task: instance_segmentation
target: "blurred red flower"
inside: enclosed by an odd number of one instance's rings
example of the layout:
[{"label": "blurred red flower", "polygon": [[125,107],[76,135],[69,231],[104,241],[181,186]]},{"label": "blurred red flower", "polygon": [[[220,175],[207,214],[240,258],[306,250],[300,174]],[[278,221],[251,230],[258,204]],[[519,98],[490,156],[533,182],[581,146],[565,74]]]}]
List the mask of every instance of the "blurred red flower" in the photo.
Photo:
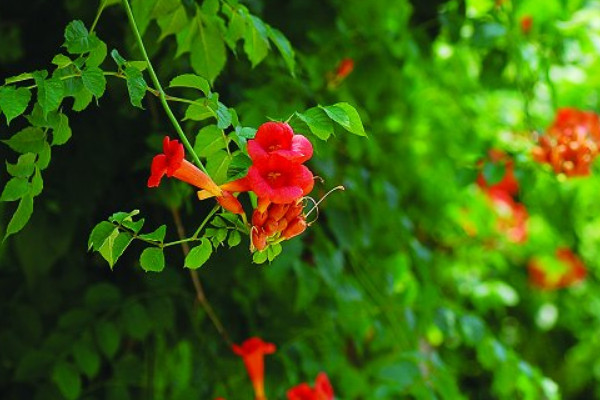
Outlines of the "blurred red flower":
[{"label": "blurred red flower", "polygon": [[530,15],[526,15],[521,18],[520,22],[521,32],[526,35],[529,34],[532,28],[533,24],[533,17]]},{"label": "blurred red flower", "polygon": [[354,63],[353,59],[349,58],[343,58],[345,59],[341,60],[337,67],[335,77],[340,81],[344,79],[353,71],[354,67]]},{"label": "blurred red flower", "polygon": [[302,383],[294,387],[287,391],[288,400],[334,400],[334,391],[327,376],[323,371],[317,375],[314,389],[310,387],[307,383]]},{"label": "blurred red flower", "polygon": [[533,157],[537,162],[550,164],[556,173],[563,173],[568,176],[582,176],[589,175],[591,164],[599,153],[600,131],[600,120],[597,114],[570,108],[563,108],[558,110],[555,120],[544,135],[539,138],[539,146],[533,149]]},{"label": "blurred red flower", "polygon": [[276,347],[274,344],[265,342],[261,339],[257,337],[252,337],[243,342],[240,346],[235,344],[232,347],[233,352],[242,358],[253,386],[256,400],[266,400],[264,389],[264,355],[275,353]]},{"label": "blurred red flower", "polygon": [[504,175],[500,181],[494,184],[489,184],[482,172],[479,173],[477,179],[477,183],[483,190],[500,190],[505,192],[512,196],[516,196],[519,190],[519,185],[514,173],[514,163],[512,159],[501,150],[495,149],[490,149],[488,153],[490,162],[497,164],[503,164],[505,167],[505,171]]},{"label": "blurred red flower", "polygon": [[530,282],[535,286],[545,290],[553,290],[568,287],[585,279],[587,273],[587,269],[581,260],[568,248],[557,248],[555,255],[558,263],[551,265],[544,264],[541,260],[534,258],[528,263],[528,269]]},{"label": "blurred red flower", "polygon": [[507,192],[499,190],[491,190],[487,192],[490,199],[498,216],[497,225],[498,230],[506,235],[507,239],[514,243],[524,243],[527,239],[527,226],[528,214],[524,205],[515,201]]}]

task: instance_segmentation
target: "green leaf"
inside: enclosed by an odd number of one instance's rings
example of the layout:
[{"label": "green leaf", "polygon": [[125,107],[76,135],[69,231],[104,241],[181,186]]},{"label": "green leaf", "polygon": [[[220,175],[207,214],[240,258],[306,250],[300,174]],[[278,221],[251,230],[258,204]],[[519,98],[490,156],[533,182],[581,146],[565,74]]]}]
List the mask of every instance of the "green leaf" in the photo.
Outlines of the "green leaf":
[{"label": "green leaf", "polygon": [[344,102],[340,102],[331,106],[319,107],[324,110],[331,119],[336,122],[349,132],[361,136],[367,136],[365,132],[359,115],[355,108],[349,104]]},{"label": "green leaf", "polygon": [[52,144],[53,146],[57,145],[61,145],[65,143],[69,140],[72,135],[72,132],[69,123],[68,117],[64,114],[61,113],[59,116],[59,120],[58,124],[54,127],[53,134]]},{"label": "green leaf", "polygon": [[218,12],[220,7],[219,6],[219,0],[204,0],[202,4],[202,12],[209,15],[216,15]]},{"label": "green leaf", "polygon": [[100,41],[94,34],[90,34],[81,20],[75,20],[68,24],[65,30],[65,42],[64,44],[70,54],[82,54],[90,51],[99,45]]},{"label": "green leaf", "polygon": [[92,249],[95,251],[97,251],[103,246],[105,242],[113,233],[117,228],[111,223],[107,221],[102,221],[96,225],[90,234],[88,241],[88,250]]},{"label": "green leaf", "polygon": [[58,387],[63,396],[70,400],[78,398],[81,392],[82,385],[80,375],[72,365],[63,361],[59,361],[54,367],[52,373],[52,380]]},{"label": "green leaf", "polygon": [[130,212],[116,212],[114,213],[108,218],[110,222],[119,223],[117,224],[122,224],[126,221],[132,221],[132,217],[137,215],[141,212],[137,209],[135,209]]},{"label": "green leaf", "polygon": [[50,146],[48,142],[44,142],[43,150],[39,152],[36,164],[40,170],[43,170],[47,168],[50,162],[51,158],[51,150]]},{"label": "green leaf", "polygon": [[321,140],[326,140],[334,133],[333,124],[331,120],[328,116],[325,111],[317,107],[314,107],[307,110],[303,113],[295,113],[302,121],[306,123],[311,132]]},{"label": "green leaf", "polygon": [[164,269],[165,265],[165,260],[163,250],[160,248],[150,247],[145,249],[141,254],[140,259],[140,265],[145,271],[160,272]]},{"label": "green leaf", "polygon": [[57,78],[44,79],[46,74],[46,71],[34,73],[35,80],[37,85],[37,100],[43,111],[45,117],[47,113],[57,109],[62,101],[64,94],[64,90],[63,81]]},{"label": "green leaf", "polygon": [[227,174],[228,168],[232,158],[226,151],[220,150],[207,157],[206,168],[209,174],[215,182],[219,184],[224,183],[227,179]]},{"label": "green leaf", "polygon": [[229,235],[227,243],[230,248],[233,247],[237,246],[241,241],[241,234],[237,230],[233,230]]},{"label": "green leaf", "polygon": [[111,56],[119,68],[124,68],[127,61],[119,54],[118,50],[114,49],[110,52]]},{"label": "green leaf", "polygon": [[95,331],[97,342],[102,352],[110,359],[114,357],[119,347],[120,341],[120,333],[112,322],[108,321],[99,321],[95,327]]},{"label": "green leaf", "polygon": [[196,27],[195,37],[192,42],[190,62],[195,72],[205,78],[212,84],[225,65],[226,59],[226,53],[225,46],[218,24],[218,17],[203,17],[199,12],[193,22]]},{"label": "green leaf", "polygon": [[161,34],[158,41],[162,40],[169,35],[178,33],[182,29],[188,24],[188,20],[186,12],[184,6],[180,4],[175,10],[167,14],[164,14],[158,17],[156,21],[159,26],[161,30]]},{"label": "green leaf", "polygon": [[201,157],[207,157],[220,150],[224,150],[227,146],[223,130],[214,125],[208,125],[200,130],[196,137],[194,147],[195,152]]},{"label": "green leaf", "polygon": [[210,92],[210,88],[209,84],[207,80],[197,75],[193,74],[184,74],[176,77],[172,79],[169,86],[172,87],[184,87],[197,89],[202,91],[206,96]]},{"label": "green leaf", "polygon": [[22,177],[27,178],[33,174],[35,165],[36,155],[32,153],[28,153],[23,155],[19,156],[17,163],[15,164],[6,163],[8,173],[15,177]]},{"label": "green leaf", "polygon": [[108,263],[111,268],[115,265],[119,258],[132,241],[132,236],[128,233],[118,233],[118,229],[116,232],[111,233],[103,245],[99,248],[99,252]]},{"label": "green leaf", "polygon": [[51,62],[59,68],[62,68],[67,66],[73,63],[73,60],[72,60],[68,57],[62,54],[56,54],[58,55],[54,56]]},{"label": "green leaf", "polygon": [[91,102],[93,98],[93,95],[87,88],[83,87],[73,96],[75,100],[72,109],[77,112],[84,110]]},{"label": "green leaf", "polygon": [[267,250],[267,257],[269,262],[272,262],[282,251],[282,247],[280,243],[270,245],[266,250]]},{"label": "green leaf", "polygon": [[21,198],[29,191],[29,187],[28,180],[24,178],[20,177],[12,177],[6,184],[4,188],[0,197],[0,201],[10,202],[11,201],[15,201]]},{"label": "green leaf", "polygon": [[247,25],[244,37],[244,50],[252,64],[252,68],[258,64],[267,56],[269,48],[268,35],[268,30],[266,25],[257,17],[250,15],[246,18]]},{"label": "green leaf", "polygon": [[5,79],[5,83],[6,85],[20,82],[28,80],[33,79],[33,73],[22,73],[20,74],[15,76],[9,77]]},{"label": "green leaf", "polygon": [[31,194],[35,197],[39,195],[43,190],[43,180],[40,169],[41,168],[37,167],[36,166],[34,175],[31,182]]},{"label": "green leaf", "polygon": [[262,250],[264,251],[256,251],[253,255],[253,262],[257,264],[261,264],[267,261],[268,257],[267,250]]},{"label": "green leaf", "polygon": [[105,90],[106,86],[106,79],[101,69],[97,67],[89,67],[82,71],[82,80],[84,85],[96,98],[100,98],[103,94]]},{"label": "green leaf", "polygon": [[99,371],[100,367],[100,358],[97,352],[88,344],[81,341],[76,343],[73,347],[73,355],[75,362],[78,367],[88,378],[92,378],[96,376]]},{"label": "green leaf", "polygon": [[215,117],[215,111],[207,105],[195,104],[191,104],[186,110],[184,120],[188,120],[201,121],[211,117]]},{"label": "green leaf", "polygon": [[168,14],[174,11],[181,4],[181,0],[152,0],[155,4],[152,11],[151,16],[153,18],[159,18],[160,16]]},{"label": "green leaf", "polygon": [[139,31],[141,35],[144,35],[148,25],[149,25],[152,14],[158,0],[132,0],[131,5],[132,11]]},{"label": "green leaf", "polygon": [[228,180],[234,180],[246,176],[248,169],[252,165],[252,161],[244,152],[239,152],[233,156],[230,165],[229,163],[227,174]]},{"label": "green leaf", "polygon": [[31,98],[31,93],[29,89],[23,87],[21,88],[15,88],[11,86],[0,87],[0,110],[5,114],[8,125],[15,118],[20,115],[26,110]]},{"label": "green leaf", "polygon": [[6,229],[4,240],[9,237],[9,236],[18,232],[26,225],[30,218],[33,212],[33,197],[31,193],[26,193],[21,199],[18,206],[9,223]]},{"label": "green leaf", "polygon": [[131,104],[137,107],[142,108],[141,101],[144,97],[147,89],[147,85],[145,80],[141,71],[134,67],[129,66],[125,69],[125,73],[127,80],[127,85],[128,91],[130,98]]},{"label": "green leaf", "polygon": [[245,17],[237,10],[233,10],[230,18],[227,31],[226,36],[227,43],[231,50],[235,52],[236,48],[236,43],[239,39],[243,38],[246,31],[246,21]]},{"label": "green leaf", "polygon": [[269,37],[275,45],[279,51],[283,58],[292,76],[295,76],[295,56],[294,51],[290,43],[286,37],[278,30],[272,27],[268,27],[268,33]]},{"label": "green leaf", "polygon": [[212,253],[213,249],[211,244],[209,240],[202,237],[201,244],[191,249],[188,255],[186,256],[184,264],[185,267],[191,269],[196,269],[200,267],[207,262]]},{"label": "green leaf", "polygon": [[162,242],[163,242],[166,234],[166,225],[161,225],[154,231],[153,232],[139,235],[140,238],[153,241]]},{"label": "green leaf", "polygon": [[45,141],[45,135],[42,129],[35,127],[28,127],[15,134],[9,139],[2,142],[6,143],[11,149],[20,153],[39,153],[43,148],[43,144]]},{"label": "green leaf", "polygon": [[232,116],[229,110],[223,103],[219,102],[218,103],[218,107],[216,111],[217,117],[217,124],[218,128],[223,129],[225,129],[231,125],[232,120]]},{"label": "green leaf", "polygon": [[90,53],[86,61],[86,65],[89,67],[97,67],[103,63],[106,58],[107,54],[107,45],[103,41],[99,40],[99,45],[94,48]]}]

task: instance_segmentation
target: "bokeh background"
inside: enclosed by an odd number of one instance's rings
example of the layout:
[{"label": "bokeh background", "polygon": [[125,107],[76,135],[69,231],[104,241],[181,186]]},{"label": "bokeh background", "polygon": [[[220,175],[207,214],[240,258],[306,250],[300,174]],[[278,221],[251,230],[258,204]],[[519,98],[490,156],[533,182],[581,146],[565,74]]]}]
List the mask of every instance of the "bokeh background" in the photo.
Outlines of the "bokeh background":
[{"label": "bokeh background", "polygon": [[[347,191],[333,194],[322,204],[319,220],[305,234],[284,244],[282,253],[272,264],[254,265],[246,242],[232,250],[224,246],[198,271],[209,301],[235,343],[256,335],[277,345],[277,353],[266,358],[266,386],[269,399],[283,399],[288,388],[326,371],[339,399],[590,399],[600,397],[600,289],[597,278],[600,265],[600,172],[592,156],[590,173],[579,177],[557,172],[531,155],[562,108],[600,111],[600,2],[579,0],[452,0],[448,1],[358,0],[250,0],[238,2],[263,21],[283,32],[295,50],[295,77],[272,43],[265,59],[253,67],[241,42],[226,50],[227,62],[213,84],[221,102],[236,110],[242,125],[255,128],[270,118],[284,120],[298,110],[345,101],[358,108],[369,138],[339,134],[322,143],[296,121],[296,131],[309,135],[317,150],[309,165],[323,180],[312,193],[318,198],[336,184],[344,185]],[[198,303],[180,249],[172,247],[163,273],[146,273],[139,266],[139,244],[133,243],[112,270],[98,254],[86,251],[91,228],[115,212],[139,209],[149,227],[168,224],[168,239],[176,240],[173,209],[181,216],[186,230],[192,232],[213,205],[197,201],[192,189],[171,181],[152,191],[146,187],[150,161],[164,135],[175,135],[156,97],[147,95],[141,109],[131,106],[124,80],[109,78],[106,93],[82,112],[71,111],[72,99],[65,100],[61,108],[69,117],[73,137],[63,146],[53,148],[50,166],[43,171],[44,191],[34,200],[34,213],[25,228],[0,245],[0,388],[3,399],[250,399],[253,392],[242,363],[222,339]],[[64,28],[76,18],[89,28],[97,14],[99,2],[79,0],[0,2],[0,81],[20,73],[52,68],[51,59],[63,50]],[[179,34],[196,13],[209,12],[201,0],[133,0],[138,18],[150,6],[144,40],[162,83],[195,69],[189,53],[180,54]],[[96,26],[97,36],[130,60],[142,59],[122,8],[116,1],[105,8]],[[28,124],[25,118],[1,119],[0,138],[5,139]],[[216,2],[220,33],[227,33],[227,7],[238,7],[236,0]],[[0,230],[5,230],[17,203],[1,202]],[[185,23],[167,25],[178,7],[184,9]],[[2,144],[0,157],[14,164],[18,155]],[[193,138],[203,123],[184,121],[184,129]],[[107,72],[118,68],[109,55],[101,65]],[[183,118],[185,106],[175,104],[176,116]],[[11,177],[1,168],[1,186]]]}]

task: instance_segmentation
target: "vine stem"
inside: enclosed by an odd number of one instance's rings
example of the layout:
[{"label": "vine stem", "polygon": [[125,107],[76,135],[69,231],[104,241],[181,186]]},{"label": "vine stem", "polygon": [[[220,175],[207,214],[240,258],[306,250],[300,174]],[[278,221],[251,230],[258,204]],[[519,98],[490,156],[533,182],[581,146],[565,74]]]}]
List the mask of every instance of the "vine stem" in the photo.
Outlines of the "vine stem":
[{"label": "vine stem", "polygon": [[[215,313],[210,303],[206,297],[205,293],[198,274],[196,270],[189,270],[192,281],[196,292],[196,296],[202,307],[217,330],[229,347],[231,347],[233,343],[223,325]],[[178,235],[183,240],[186,236],[185,230],[180,215],[179,209],[175,208],[171,209]],[[181,246],[184,257],[188,255],[190,250],[189,246],[187,242],[181,242]],[[217,208],[216,206],[211,213],[205,219],[201,225],[203,227]]]},{"label": "vine stem", "polygon": [[128,0],[122,0],[122,2],[128,17],[129,23],[134,34],[138,45],[147,64],[149,73],[156,90],[158,91],[160,101],[167,115],[185,147],[192,156],[193,160],[196,164],[203,172],[208,173],[194,150],[169,106],[167,101],[167,97],[161,85],[155,72],[144,45],[136,23]]}]

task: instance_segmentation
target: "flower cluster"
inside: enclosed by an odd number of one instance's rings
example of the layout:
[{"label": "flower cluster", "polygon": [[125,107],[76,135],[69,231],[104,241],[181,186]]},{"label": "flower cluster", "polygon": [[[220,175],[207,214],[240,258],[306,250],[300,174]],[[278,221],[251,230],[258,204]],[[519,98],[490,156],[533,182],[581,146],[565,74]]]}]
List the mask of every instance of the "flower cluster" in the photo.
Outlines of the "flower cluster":
[{"label": "flower cluster", "polygon": [[527,238],[527,226],[528,214],[524,205],[515,200],[519,190],[519,185],[514,173],[514,163],[508,156],[501,151],[492,148],[489,153],[490,160],[494,163],[500,163],[504,165],[505,171],[504,175],[500,181],[494,184],[489,184],[481,172],[477,179],[477,183],[486,193],[498,217],[497,224],[497,229],[505,234],[508,240],[514,243],[524,243]]},{"label": "flower cluster", "polygon": [[589,175],[591,163],[599,155],[600,135],[600,120],[597,114],[570,108],[563,108],[558,110],[555,120],[547,130],[546,134],[539,137],[539,145],[533,149],[533,157],[537,162],[550,164],[557,174],[562,173],[568,176],[582,176]]},{"label": "flower cluster", "polygon": [[533,285],[545,290],[553,290],[568,287],[585,279],[587,272],[586,268],[582,261],[568,248],[563,247],[557,249],[555,254],[557,262],[544,263],[540,259],[534,258],[528,263],[528,269],[530,281]]},{"label": "flower cluster", "polygon": [[258,203],[252,217],[251,236],[251,250],[264,250],[268,245],[291,238],[303,232],[307,228],[306,217],[303,211],[303,199],[314,187],[314,178],[312,173],[304,164],[313,155],[313,147],[309,140],[302,135],[295,134],[289,124],[277,122],[267,122],[259,127],[254,139],[248,141],[247,148],[252,163],[245,177],[217,186],[211,178],[191,163],[184,159],[185,155],[183,145],[177,141],[165,137],[163,144],[163,153],[153,157],[148,187],[157,187],[163,176],[174,177],[199,188],[198,196],[201,201],[214,196],[221,206],[232,213],[244,215],[244,209],[234,193],[252,191],[257,195]]},{"label": "flower cluster", "polygon": [[307,383],[303,383],[294,387],[287,391],[287,396],[288,400],[334,400],[334,394],[333,389],[326,374],[322,372],[317,375],[315,382],[315,387],[311,388]]},{"label": "flower cluster", "polygon": [[312,190],[314,183],[313,173],[303,163],[312,157],[313,151],[312,145],[304,136],[295,134],[287,123],[268,122],[260,126],[254,139],[248,142],[248,153],[253,163],[250,167],[246,179],[248,186],[258,195],[258,204],[252,215],[251,242],[251,249],[262,250],[273,243],[293,237],[303,232],[307,225],[305,215],[303,211],[303,202],[302,198]]}]

